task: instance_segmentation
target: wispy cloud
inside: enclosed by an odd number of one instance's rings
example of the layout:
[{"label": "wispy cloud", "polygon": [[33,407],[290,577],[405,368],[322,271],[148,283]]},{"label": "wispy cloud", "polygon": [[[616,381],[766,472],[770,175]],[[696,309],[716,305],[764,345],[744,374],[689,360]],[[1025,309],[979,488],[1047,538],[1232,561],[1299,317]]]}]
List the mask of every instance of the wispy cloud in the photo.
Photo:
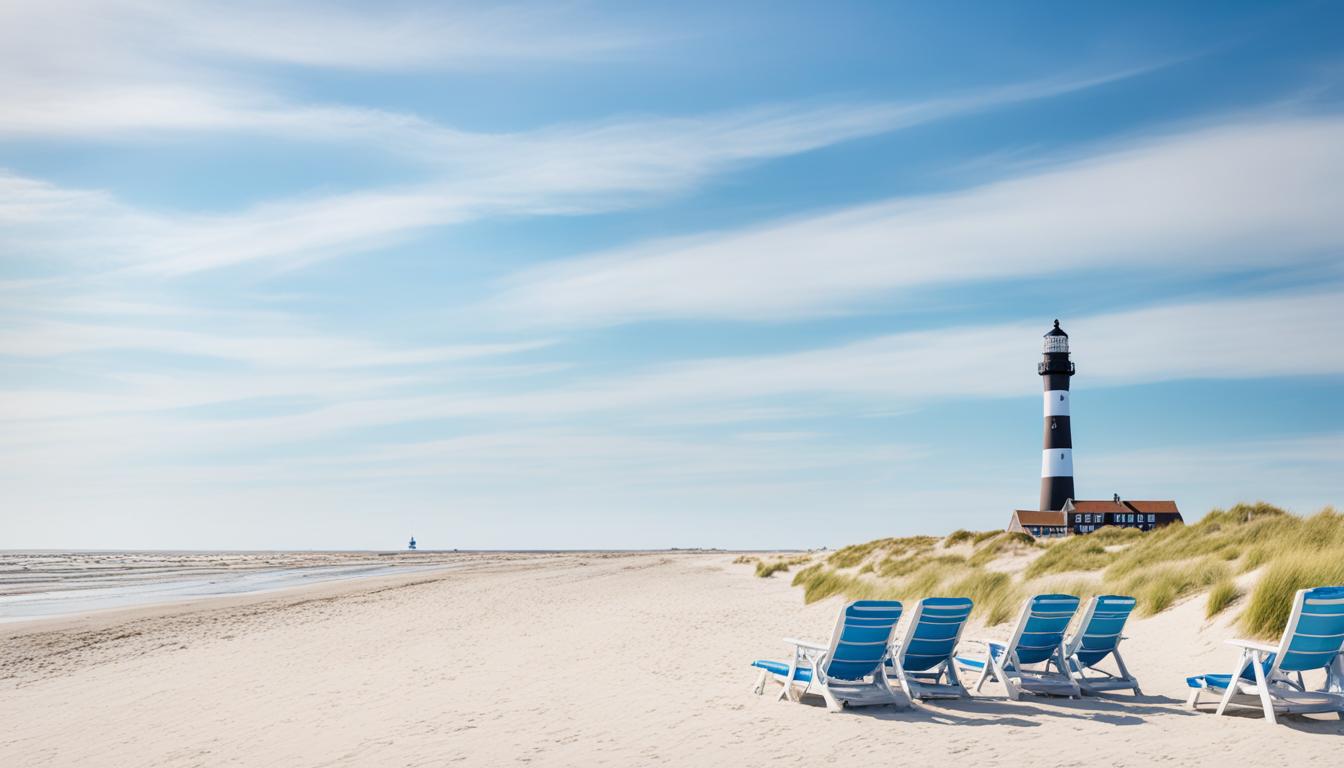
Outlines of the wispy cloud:
[{"label": "wispy cloud", "polygon": [[[546,215],[590,213],[622,209],[648,202],[655,196],[677,193],[745,163],[804,152],[828,145],[1024,99],[1041,98],[1094,85],[1108,77],[1014,85],[921,104],[799,104],[745,109],[693,117],[608,120],[586,125],[565,125],[512,134],[469,134],[428,125],[413,118],[392,118],[390,127],[372,118],[332,123],[324,113],[313,113],[315,136],[329,135],[342,126],[368,130],[366,139],[418,155],[434,166],[438,181],[330,195],[269,201],[235,213],[181,215],[141,210],[99,190],[66,189],[40,180],[0,172],[0,230],[18,255],[32,261],[76,259],[87,265],[91,253],[100,264],[174,275],[257,261],[274,261],[291,266],[387,246],[429,229],[492,215]],[[280,123],[307,133],[303,120]],[[81,118],[77,122],[86,128],[98,124]]]},{"label": "wispy cloud", "polygon": [[891,291],[925,285],[1055,273],[1107,266],[1217,272],[1310,259],[1344,246],[1344,224],[1333,201],[1344,182],[1344,117],[1329,116],[1243,122],[1151,139],[1048,170],[952,194],[914,197],[747,229],[655,242],[536,268],[517,276],[493,306],[500,317],[541,324],[599,325],[656,318],[699,317],[761,320],[843,311]]},{"label": "wispy cloud", "polygon": [[[788,419],[790,403],[802,399],[808,414],[863,413],[874,407],[910,408],[949,398],[1018,396],[1034,393],[1039,384],[1025,366],[1038,354],[1041,321],[951,328],[886,335],[846,344],[784,354],[732,357],[661,365],[644,372],[527,386],[526,376],[509,394],[480,389],[458,375],[451,391],[432,391],[395,379],[371,386],[327,372],[314,379],[312,392],[305,391],[305,359],[266,354],[253,362],[270,366],[234,374],[215,372],[200,386],[181,387],[182,377],[119,377],[113,394],[33,390],[11,397],[8,419],[60,419],[65,414],[111,418],[129,409],[167,412],[190,404],[233,401],[246,395],[317,394],[301,409],[276,415],[249,414],[244,418],[198,417],[139,423],[136,431],[149,441],[161,440],[177,451],[194,444],[212,447],[301,443],[361,429],[385,425],[467,419],[517,423],[563,421],[603,414],[635,414],[644,424],[676,423],[683,413],[691,423],[706,412],[763,409],[773,417]],[[1344,352],[1333,340],[1344,318],[1344,293],[1333,291],[1171,305],[1069,320],[1069,328],[1083,350],[1075,356],[1093,387],[1201,378],[1244,378],[1344,374]],[[100,442],[94,435],[104,430],[125,431],[125,422],[62,425],[28,432],[59,441]],[[149,336],[178,351],[180,339]],[[499,355],[528,348],[500,345]],[[11,445],[17,451],[28,437],[18,434]],[[202,342],[203,351],[222,345]],[[409,352],[419,360],[429,353]]]}]

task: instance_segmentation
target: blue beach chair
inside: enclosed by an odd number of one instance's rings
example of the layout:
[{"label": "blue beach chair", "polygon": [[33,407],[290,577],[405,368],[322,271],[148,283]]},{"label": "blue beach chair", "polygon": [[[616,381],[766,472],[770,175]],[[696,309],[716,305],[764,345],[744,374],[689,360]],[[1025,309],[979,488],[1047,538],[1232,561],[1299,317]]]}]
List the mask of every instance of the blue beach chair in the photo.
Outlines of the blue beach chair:
[{"label": "blue beach chair", "polygon": [[754,689],[757,694],[763,694],[766,681],[772,678],[783,687],[778,697],[800,701],[802,696],[809,693],[820,694],[831,712],[841,711],[845,704],[860,705],[893,704],[907,708],[911,702],[902,692],[891,687],[884,669],[892,634],[902,612],[902,604],[895,601],[856,601],[848,604],[840,611],[830,642],[823,645],[792,639],[784,639],[794,649],[790,662],[758,660],[751,665],[761,670]]},{"label": "blue beach chair", "polygon": [[[1287,714],[1332,712],[1344,718],[1344,587],[1320,587],[1297,591],[1291,613],[1280,642],[1274,645],[1245,640],[1226,641],[1241,649],[1232,674],[1206,674],[1187,678],[1187,684],[1192,690],[1186,708],[1197,709],[1203,691],[1221,695],[1216,714],[1222,715],[1230,704],[1262,708],[1267,723],[1276,724],[1276,714]],[[1307,690],[1302,672],[1324,670],[1326,683],[1318,690]]]},{"label": "blue beach chair", "polygon": [[[1124,638],[1123,629],[1137,602],[1134,597],[1111,595],[1094,596],[1087,604],[1077,632],[1065,642],[1065,655],[1069,672],[1085,693],[1120,690],[1132,690],[1135,695],[1141,695],[1138,681],[1129,672],[1119,652],[1119,644]],[[1110,656],[1118,670],[1118,675],[1099,668],[1097,665]]]},{"label": "blue beach chair", "polygon": [[934,597],[921,600],[914,611],[904,636],[895,647],[887,663],[908,697],[920,700],[935,698],[960,698],[969,695],[957,675],[954,660],[954,652],[973,606],[970,598],[952,598]]},{"label": "blue beach chair", "polygon": [[[1064,633],[1078,606],[1080,600],[1076,596],[1059,594],[1044,594],[1027,599],[1010,640],[1006,643],[985,642],[987,653],[984,659],[957,656],[957,663],[965,669],[981,672],[976,688],[978,692],[987,680],[999,680],[1004,684],[1010,699],[1018,700],[1023,693],[1058,695],[1076,697],[1081,695],[1080,686],[1069,673],[1065,662]],[[1036,669],[1030,669],[1029,665],[1041,665]]]}]

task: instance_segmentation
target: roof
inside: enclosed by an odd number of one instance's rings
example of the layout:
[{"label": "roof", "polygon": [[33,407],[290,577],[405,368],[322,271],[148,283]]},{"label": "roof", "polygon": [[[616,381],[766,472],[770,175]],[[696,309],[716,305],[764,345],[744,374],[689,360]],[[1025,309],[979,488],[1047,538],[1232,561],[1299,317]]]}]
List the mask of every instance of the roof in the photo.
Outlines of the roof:
[{"label": "roof", "polygon": [[1073,511],[1084,513],[1116,513],[1129,512],[1130,510],[1121,504],[1111,500],[1074,500],[1072,504]]},{"label": "roof", "polygon": [[1074,500],[1073,505],[1073,511],[1083,513],[1119,513],[1134,512],[1162,514],[1180,514],[1176,504],[1173,500],[1123,500],[1118,503],[1112,500]]},{"label": "roof", "polygon": [[1067,336],[1069,335],[1060,328],[1059,320],[1057,318],[1054,322],[1053,328],[1044,335],[1048,336]]},{"label": "roof", "polygon": [[1136,511],[1156,513],[1162,513],[1179,514],[1179,511],[1174,500],[1144,500],[1140,501],[1130,500],[1125,500],[1123,503]]},{"label": "roof", "polygon": [[1066,522],[1064,513],[1060,511],[1014,510],[1014,516],[1018,523],[1024,526],[1029,525],[1041,525],[1064,526]]}]

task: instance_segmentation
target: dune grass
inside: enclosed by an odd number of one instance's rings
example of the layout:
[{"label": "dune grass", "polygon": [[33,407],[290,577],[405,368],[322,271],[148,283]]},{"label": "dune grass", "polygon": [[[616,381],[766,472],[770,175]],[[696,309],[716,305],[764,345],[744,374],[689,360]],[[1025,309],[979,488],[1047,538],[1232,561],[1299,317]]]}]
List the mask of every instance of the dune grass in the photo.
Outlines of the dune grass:
[{"label": "dune grass", "polygon": [[1313,553],[1279,559],[1270,564],[1252,592],[1250,600],[1241,618],[1241,626],[1250,634],[1260,637],[1276,637],[1281,634],[1289,616],[1294,595],[1298,590],[1319,586],[1333,586],[1344,585],[1344,550],[1322,550]]},{"label": "dune grass", "polygon": [[976,534],[974,532],[963,529],[958,529],[943,539],[943,546],[946,548],[954,546],[961,543],[971,543]]},{"label": "dune grass", "polygon": [[[998,531],[974,532],[959,530],[941,539],[929,536],[883,539],[846,547],[796,573],[793,582],[810,602],[839,594],[852,599],[894,599],[906,601],[937,595],[972,597],[977,617],[991,625],[1012,619],[1027,595],[1053,591],[1087,597],[1101,593],[1134,595],[1140,616],[1160,613],[1178,602],[1207,592],[1206,615],[1216,616],[1236,604],[1245,604],[1240,623],[1255,637],[1276,636],[1283,628],[1295,589],[1344,582],[1344,517],[1329,508],[1305,518],[1261,502],[1213,511],[1192,525],[1173,525],[1151,532],[1109,527],[1088,535],[1051,541]],[[1265,569],[1248,598],[1236,586],[1235,575]],[[1021,569],[1021,557],[1030,561]]]},{"label": "dune grass", "polygon": [[1206,618],[1211,618],[1221,613],[1233,603],[1244,595],[1242,591],[1231,578],[1224,578],[1213,585],[1209,592],[1206,604]]},{"label": "dune grass", "polygon": [[810,562],[812,555],[800,555],[792,557],[782,557],[771,560],[756,559],[755,564],[755,576],[763,578],[767,578],[778,572],[788,572],[792,566]]}]

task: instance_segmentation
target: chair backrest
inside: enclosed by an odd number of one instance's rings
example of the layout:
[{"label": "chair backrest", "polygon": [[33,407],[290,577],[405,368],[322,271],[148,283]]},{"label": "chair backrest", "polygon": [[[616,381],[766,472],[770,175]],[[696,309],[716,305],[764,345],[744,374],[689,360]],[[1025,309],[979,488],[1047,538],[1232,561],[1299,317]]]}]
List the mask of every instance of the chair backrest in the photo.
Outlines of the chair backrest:
[{"label": "chair backrest", "polygon": [[1071,655],[1076,653],[1080,662],[1087,666],[1097,663],[1115,650],[1120,641],[1125,624],[1136,604],[1136,599],[1128,596],[1103,595],[1092,598],[1085,609],[1077,631],[1070,639],[1067,652]]},{"label": "chair backrest", "polygon": [[862,600],[849,603],[840,612],[825,663],[827,677],[848,680],[857,680],[873,674],[884,661],[891,636],[902,612],[902,604],[897,601]]},{"label": "chair backrest", "polygon": [[1077,596],[1061,594],[1045,594],[1032,597],[1027,600],[1007,650],[1009,654],[1016,652],[1017,661],[1023,664],[1031,664],[1047,661],[1060,646],[1065,631],[1076,611],[1080,600]]},{"label": "chair backrest", "polygon": [[931,597],[923,599],[918,603],[900,646],[901,663],[906,671],[918,672],[928,670],[949,659],[953,653],[973,607],[973,601],[968,598]]},{"label": "chair backrest", "polygon": [[1291,614],[1273,664],[1273,669],[1295,672],[1319,669],[1328,666],[1344,646],[1344,587],[1336,586],[1299,590],[1295,596]]}]

